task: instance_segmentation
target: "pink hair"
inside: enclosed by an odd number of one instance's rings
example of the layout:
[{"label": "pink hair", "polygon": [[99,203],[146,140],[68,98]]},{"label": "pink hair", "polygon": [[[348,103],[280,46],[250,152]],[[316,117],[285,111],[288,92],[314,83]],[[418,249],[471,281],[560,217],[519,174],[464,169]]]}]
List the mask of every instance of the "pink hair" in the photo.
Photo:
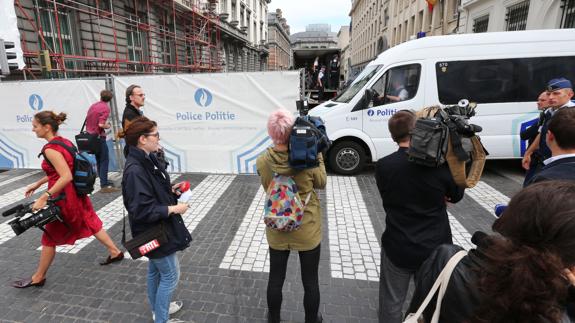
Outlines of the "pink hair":
[{"label": "pink hair", "polygon": [[294,123],[294,119],[292,113],[286,109],[281,108],[271,113],[268,119],[267,127],[268,133],[272,140],[274,144],[287,144],[289,139],[290,134]]}]

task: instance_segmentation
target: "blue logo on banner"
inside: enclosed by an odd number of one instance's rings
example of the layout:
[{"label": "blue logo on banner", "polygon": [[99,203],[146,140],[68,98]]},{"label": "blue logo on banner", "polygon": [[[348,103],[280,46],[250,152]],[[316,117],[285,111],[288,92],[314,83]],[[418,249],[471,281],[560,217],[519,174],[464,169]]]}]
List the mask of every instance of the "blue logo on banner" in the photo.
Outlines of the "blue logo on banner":
[{"label": "blue logo on banner", "polygon": [[368,116],[370,116],[370,117],[374,115],[374,111],[371,109],[370,108],[367,112]]},{"label": "blue logo on banner", "polygon": [[35,111],[39,111],[42,110],[43,106],[43,101],[40,95],[36,94],[32,94],[29,98],[29,105],[31,109]]},{"label": "blue logo on banner", "polygon": [[195,97],[195,102],[201,107],[207,107],[211,104],[212,100],[212,96],[211,92],[206,89],[202,88],[200,88],[195,92],[194,99]]}]

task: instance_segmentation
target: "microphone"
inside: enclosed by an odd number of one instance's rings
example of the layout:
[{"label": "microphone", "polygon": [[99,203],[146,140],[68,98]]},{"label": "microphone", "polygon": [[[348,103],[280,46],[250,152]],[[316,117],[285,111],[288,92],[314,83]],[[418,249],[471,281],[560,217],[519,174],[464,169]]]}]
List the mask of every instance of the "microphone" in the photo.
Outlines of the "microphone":
[{"label": "microphone", "polygon": [[177,191],[181,193],[181,194],[178,199],[178,203],[180,203],[187,204],[191,198],[190,182],[189,181],[185,181],[180,184],[180,186],[175,190]]},{"label": "microphone", "polygon": [[2,215],[4,217],[6,217],[14,213],[18,212],[24,208],[26,206],[23,204],[19,204],[3,212]]}]

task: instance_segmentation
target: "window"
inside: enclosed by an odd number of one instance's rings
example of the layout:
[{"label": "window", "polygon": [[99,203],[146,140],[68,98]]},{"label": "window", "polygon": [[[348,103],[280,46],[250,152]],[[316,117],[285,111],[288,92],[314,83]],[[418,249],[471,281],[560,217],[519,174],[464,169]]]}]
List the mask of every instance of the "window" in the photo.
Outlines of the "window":
[{"label": "window", "polygon": [[[71,55],[75,54],[74,45],[74,40],[72,34],[71,14],[61,7],[58,10],[58,24],[57,24],[53,5],[44,1],[38,1],[38,7],[39,16],[37,19],[42,28],[42,35],[46,42],[47,49],[55,53],[58,53]],[[68,69],[74,69],[76,64],[72,61],[66,61],[64,66]],[[60,32],[62,43],[62,50],[60,49],[60,45],[58,39],[58,25],[59,25]],[[40,38],[39,42],[42,42]]]},{"label": "window", "polygon": [[373,105],[374,107],[412,99],[417,93],[421,68],[420,64],[412,64],[392,68],[385,73],[371,88],[373,96]]},{"label": "window", "polygon": [[364,87],[366,83],[368,83],[371,78],[373,78],[382,67],[382,64],[377,66],[372,66],[366,67],[351,85],[338,96],[333,101],[347,103],[352,100],[359,91]]},{"label": "window", "polygon": [[561,21],[561,28],[575,28],[575,0],[562,0],[562,7],[563,11]]},{"label": "window", "polygon": [[489,20],[489,15],[487,15],[474,19],[473,28],[473,32],[476,33],[480,33],[487,32],[488,28]]},{"label": "window", "polygon": [[526,30],[526,25],[529,8],[529,0],[527,0],[516,4],[507,8],[506,19],[507,27],[506,25],[506,30],[509,31]]},{"label": "window", "polygon": [[[144,41],[146,38],[146,33],[138,29],[137,25],[141,22],[140,18],[136,15],[128,14],[128,17],[131,22],[131,24],[126,25],[127,42],[128,60],[132,61],[137,62],[144,60]],[[137,64],[131,64],[129,68],[135,71],[144,71],[144,65],[135,63]],[[131,10],[126,9],[127,13]]]},{"label": "window", "polygon": [[436,69],[439,101],[443,104],[456,104],[460,99],[465,98],[480,103],[530,102],[535,100],[548,81],[558,75],[562,75],[569,79],[575,79],[575,56],[568,57],[544,57],[471,61],[437,62]]}]

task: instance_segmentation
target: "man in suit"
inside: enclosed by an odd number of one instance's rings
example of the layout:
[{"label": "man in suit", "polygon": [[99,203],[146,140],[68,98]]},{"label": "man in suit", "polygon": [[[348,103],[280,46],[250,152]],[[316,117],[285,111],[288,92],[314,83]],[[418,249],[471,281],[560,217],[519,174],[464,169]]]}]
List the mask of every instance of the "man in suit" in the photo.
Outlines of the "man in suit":
[{"label": "man in suit", "polygon": [[544,165],[542,169],[532,178],[529,184],[547,180],[575,180],[575,109],[561,109],[555,113],[548,124],[546,140],[553,156],[543,161]]},{"label": "man in suit", "polygon": [[455,203],[462,199],[465,190],[457,186],[453,179],[447,164],[438,168],[419,165],[408,161],[408,150],[411,139],[410,133],[415,126],[416,115],[409,111],[403,110],[397,112],[389,119],[388,126],[392,139],[400,146],[397,151],[379,160],[376,165],[376,180],[386,214],[386,228],[382,236],[381,262],[379,296],[379,322],[391,323],[402,322],[402,311],[410,281],[424,261],[438,245],[453,243],[446,207],[447,202]]}]

